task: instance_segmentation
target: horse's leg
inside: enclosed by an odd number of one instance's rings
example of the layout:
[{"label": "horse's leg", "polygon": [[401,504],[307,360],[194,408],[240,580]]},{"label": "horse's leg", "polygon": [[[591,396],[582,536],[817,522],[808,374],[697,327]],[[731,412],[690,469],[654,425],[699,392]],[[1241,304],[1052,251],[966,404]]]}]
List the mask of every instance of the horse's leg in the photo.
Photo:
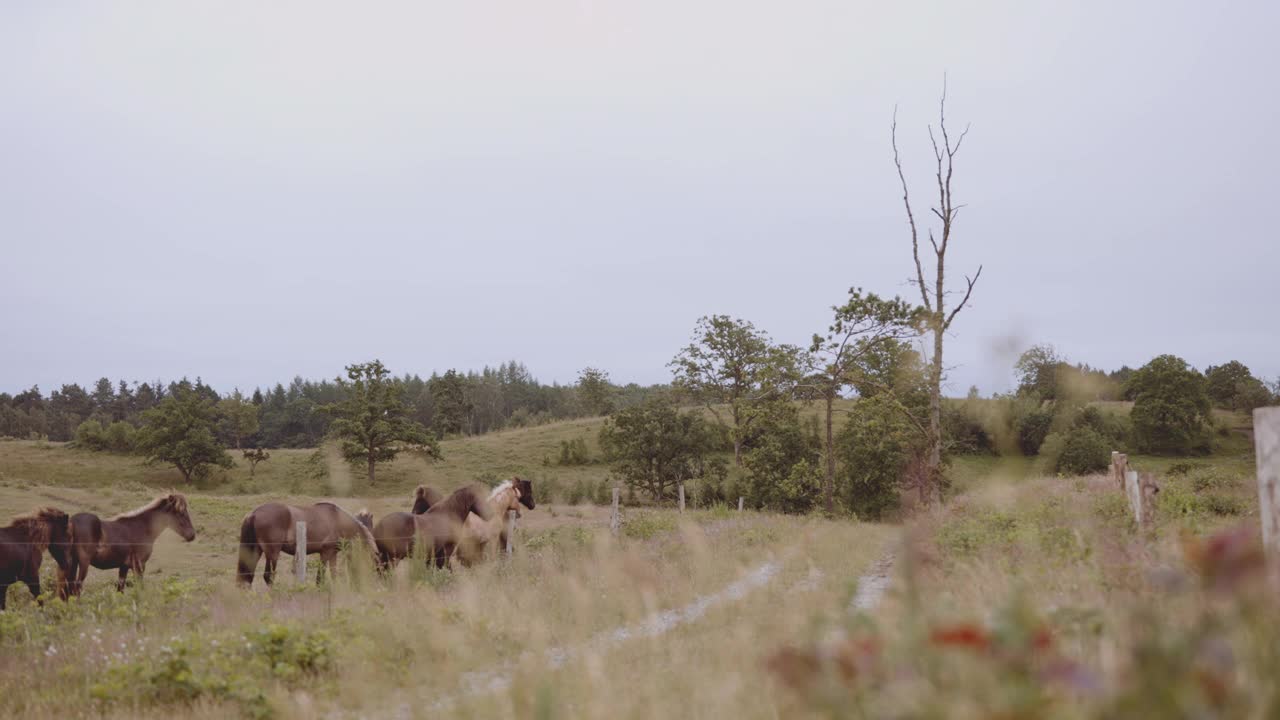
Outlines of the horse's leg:
[{"label": "horse's leg", "polygon": [[74,587],[73,591],[76,596],[82,595],[84,581],[87,576],[88,571],[91,564],[88,557],[81,557],[78,553],[75,557]]},{"label": "horse's leg", "polygon": [[38,573],[30,574],[23,580],[31,592],[33,597],[39,605],[43,605],[43,600],[41,597],[40,581]]},{"label": "horse's leg", "polygon": [[70,590],[70,581],[66,569],[59,565],[55,582],[57,591],[57,597],[65,602],[69,598]]},{"label": "horse's leg", "polygon": [[281,551],[278,545],[267,547],[265,554],[264,581],[268,586],[273,585],[277,563]]},{"label": "horse's leg", "polygon": [[4,611],[6,606],[8,589],[11,581],[7,578],[3,579],[0,579],[0,612]]},{"label": "horse's leg", "polygon": [[321,551],[319,554],[319,562],[316,573],[316,583],[318,587],[323,585],[326,575],[326,565],[330,565],[330,555],[329,551]]},{"label": "horse's leg", "polygon": [[123,592],[126,584],[126,580],[129,570],[128,563],[119,567],[118,575],[117,588],[118,592]]}]

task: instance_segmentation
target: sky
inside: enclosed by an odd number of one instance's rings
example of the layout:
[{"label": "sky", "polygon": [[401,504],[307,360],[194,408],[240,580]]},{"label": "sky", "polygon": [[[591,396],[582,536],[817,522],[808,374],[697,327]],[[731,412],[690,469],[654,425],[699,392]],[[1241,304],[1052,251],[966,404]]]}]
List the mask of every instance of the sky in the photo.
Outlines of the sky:
[{"label": "sky", "polygon": [[1275,291],[1280,254],[1273,212],[1280,183],[1277,2],[830,2],[541,0],[537,2],[163,2],[4,3],[0,16],[0,392],[122,378],[139,381],[199,376],[219,390],[337,376],[346,364],[379,358],[399,375],[522,361],[542,381],[572,382],[584,366],[604,368],[616,382],[666,382],[669,362],[704,314],[726,314],[749,320],[780,342],[806,344],[852,287],[919,300],[888,128],[897,107],[901,148],[919,218],[934,193],[928,132],[946,76],[950,128],[972,127],[955,165],[955,199],[963,205],[946,265],[950,279],[984,268],[972,299],[947,338],[948,393],[1006,391],[1017,353],[1034,343],[1051,343],[1070,360],[1110,369],[1174,352],[1199,368],[1237,358],[1265,378],[1280,377],[1280,324]]}]

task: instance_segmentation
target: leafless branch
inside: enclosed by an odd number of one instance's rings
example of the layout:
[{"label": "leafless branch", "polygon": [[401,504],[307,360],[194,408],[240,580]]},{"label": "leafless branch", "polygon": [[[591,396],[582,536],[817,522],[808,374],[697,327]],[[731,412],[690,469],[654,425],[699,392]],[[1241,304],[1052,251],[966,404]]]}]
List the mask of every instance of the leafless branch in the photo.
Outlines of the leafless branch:
[{"label": "leafless branch", "polygon": [[959,304],[951,311],[943,327],[944,330],[948,329],[956,316],[965,306],[969,300],[973,289],[981,274],[983,267],[980,265],[979,269],[972,278],[965,276],[967,287],[963,298]]},{"label": "leafless branch", "polygon": [[921,294],[924,306],[927,310],[932,311],[932,306],[929,299],[923,276],[923,272],[919,254],[918,232],[910,202],[907,182],[903,171],[896,139],[896,120],[897,108],[895,105],[891,127],[891,139],[895,164],[903,190],[903,199],[911,231],[913,251],[913,257],[917,274],[917,284]]}]

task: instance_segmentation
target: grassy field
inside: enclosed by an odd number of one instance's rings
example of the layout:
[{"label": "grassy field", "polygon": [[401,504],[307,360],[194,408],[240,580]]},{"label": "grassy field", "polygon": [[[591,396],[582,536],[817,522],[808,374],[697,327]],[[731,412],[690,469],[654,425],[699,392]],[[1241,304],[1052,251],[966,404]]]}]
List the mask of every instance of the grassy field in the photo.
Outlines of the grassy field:
[{"label": "grassy field", "polygon": [[[960,457],[951,465],[956,497],[901,527],[713,509],[680,514],[663,508],[628,508],[620,537],[611,535],[606,507],[545,502],[523,516],[516,557],[455,573],[436,573],[405,562],[391,581],[380,581],[355,553],[335,581],[322,588],[282,580],[274,590],[239,591],[233,584],[238,522],[248,510],[269,499],[303,503],[328,498],[353,511],[366,506],[377,515],[408,508],[411,489],[422,481],[446,490],[474,481],[520,474],[542,483],[600,482],[608,473],[602,464],[563,468],[553,463],[561,441],[583,436],[595,456],[599,420],[583,420],[445,442],[443,463],[406,456],[381,470],[374,488],[329,450],[276,450],[252,480],[241,466],[188,493],[198,538],[189,544],[166,532],[159,541],[144,583],[117,594],[111,572],[91,571],[84,598],[37,606],[23,588],[10,591],[10,612],[0,614],[0,713],[36,717],[396,717],[949,717],[1269,716],[1276,698],[1267,679],[1280,669],[1280,631],[1260,622],[1257,597],[1236,571],[1231,595],[1214,594],[1205,559],[1217,551],[1199,539],[1255,520],[1256,498],[1247,436],[1234,430],[1223,436],[1213,457],[1186,460],[1133,456],[1130,462],[1161,477],[1157,525],[1135,528],[1119,491],[1105,478],[1048,478],[1032,457]],[[133,458],[27,441],[0,442],[0,519],[44,504],[106,515],[138,507],[164,488],[181,486],[174,471],[146,467]],[[861,578],[887,558],[896,558],[887,599],[869,613],[850,609]]]}]

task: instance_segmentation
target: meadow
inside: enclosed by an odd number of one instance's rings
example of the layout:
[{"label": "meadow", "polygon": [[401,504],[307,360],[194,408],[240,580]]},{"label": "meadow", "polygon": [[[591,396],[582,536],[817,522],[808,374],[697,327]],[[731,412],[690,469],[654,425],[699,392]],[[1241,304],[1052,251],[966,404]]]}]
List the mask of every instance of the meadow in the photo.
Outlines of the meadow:
[{"label": "meadow", "polygon": [[[328,498],[353,511],[367,506],[376,516],[407,508],[413,486],[425,482],[443,490],[518,473],[560,487],[606,480],[604,464],[555,465],[560,441],[582,437],[596,454],[597,420],[560,423],[445,442],[443,463],[406,456],[380,470],[375,488],[325,450],[278,450],[251,477],[242,465],[187,493],[198,536],[189,544],[168,532],[159,539],[144,582],[115,593],[112,573],[91,570],[84,597],[37,606],[23,588],[10,590],[10,611],[0,615],[0,713],[36,717],[377,717],[759,717],[1121,717],[1149,703],[1162,715],[1204,710],[1207,716],[1260,716],[1275,702],[1263,679],[1280,665],[1257,646],[1275,633],[1259,626],[1254,606],[1209,592],[1195,562],[1205,537],[1252,520],[1257,505],[1247,447],[1232,439],[1215,456],[1187,461],[1132,457],[1135,466],[1159,472],[1163,484],[1154,528],[1135,528],[1118,490],[1105,477],[1047,478],[1034,458],[960,457],[952,465],[958,492],[948,503],[898,526],[707,508],[626,507],[620,535],[610,533],[608,507],[545,500],[522,517],[515,556],[459,572],[432,571],[404,562],[390,581],[379,580],[358,553],[343,561],[339,579],[320,587],[281,578],[274,589],[239,590],[233,581],[238,524],[247,511],[268,499],[302,503]],[[0,441],[0,518],[46,504],[107,515],[136,507],[178,482],[173,471],[143,466],[136,459],[32,441]],[[888,564],[891,581],[882,603],[854,601]],[[45,585],[51,587],[53,563],[46,558]]]}]

